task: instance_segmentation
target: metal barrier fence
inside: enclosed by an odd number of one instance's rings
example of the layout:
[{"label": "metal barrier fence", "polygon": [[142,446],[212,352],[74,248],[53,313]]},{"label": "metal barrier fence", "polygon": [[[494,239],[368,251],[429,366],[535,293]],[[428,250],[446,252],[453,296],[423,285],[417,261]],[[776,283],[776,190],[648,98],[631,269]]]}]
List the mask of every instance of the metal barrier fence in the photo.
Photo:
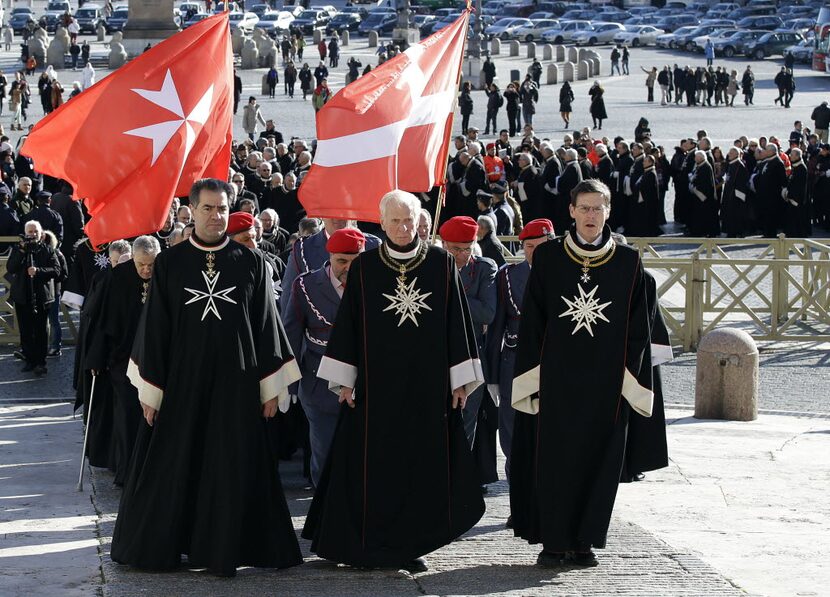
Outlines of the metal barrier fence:
[{"label": "metal barrier fence", "polygon": [[[743,328],[757,340],[796,341],[830,341],[830,245],[809,239],[789,239],[782,236],[774,239],[629,238],[629,242],[640,251],[645,266],[656,278],[664,318],[675,341],[687,351],[695,349],[701,337],[716,326],[726,324]],[[0,344],[15,343],[19,338],[12,305],[9,299],[9,284],[5,279],[6,258],[0,258]],[[70,341],[77,339],[74,316],[63,307],[63,317]],[[502,237],[503,242],[517,241],[516,237]],[[14,239],[0,238],[0,242]]]}]

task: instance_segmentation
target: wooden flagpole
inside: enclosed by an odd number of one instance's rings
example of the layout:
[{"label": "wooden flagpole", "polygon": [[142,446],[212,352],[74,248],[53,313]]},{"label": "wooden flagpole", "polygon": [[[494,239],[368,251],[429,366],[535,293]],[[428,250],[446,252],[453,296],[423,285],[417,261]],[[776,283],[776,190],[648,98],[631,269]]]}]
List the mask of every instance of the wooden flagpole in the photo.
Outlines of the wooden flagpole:
[{"label": "wooden flagpole", "polygon": [[443,180],[439,188],[439,192],[433,226],[431,242],[435,243],[437,236],[442,206],[446,195],[446,180],[448,164],[449,146],[452,138],[454,123],[454,116],[458,101],[458,92],[461,79],[463,62],[465,58],[466,49],[469,32],[469,17],[472,11],[472,0],[467,0],[467,21],[464,27],[464,37],[462,49],[461,60],[458,67],[455,91],[456,95],[453,103],[453,107],[450,114],[449,125],[446,135],[445,142],[447,149],[447,155],[444,161],[444,171]]}]

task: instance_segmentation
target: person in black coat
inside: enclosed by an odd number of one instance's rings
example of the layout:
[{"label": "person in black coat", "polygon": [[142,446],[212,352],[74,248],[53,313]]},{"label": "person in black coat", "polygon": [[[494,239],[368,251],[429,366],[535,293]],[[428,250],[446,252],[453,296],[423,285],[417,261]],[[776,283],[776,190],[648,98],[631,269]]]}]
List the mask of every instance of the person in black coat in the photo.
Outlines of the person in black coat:
[{"label": "person in black coat", "polygon": [[464,82],[459,96],[458,103],[459,109],[462,116],[461,131],[462,134],[466,134],[469,128],[470,116],[472,115],[474,106],[471,94],[472,88],[470,82]]},{"label": "person in black coat", "polygon": [[697,237],[713,237],[718,235],[718,207],[715,192],[714,172],[706,157],[706,152],[697,149],[694,154],[695,165],[690,177],[689,189],[692,194],[691,227],[691,235]]},{"label": "person in black coat", "polygon": [[643,169],[641,174],[633,186],[634,194],[630,208],[629,219],[629,224],[626,228],[626,235],[641,237],[659,236],[660,232],[658,221],[659,187],[654,158],[650,155],[645,155],[642,159]]},{"label": "person in black coat", "polygon": [[748,196],[749,173],[742,157],[742,152],[736,147],[732,147],[727,154],[728,165],[724,180],[721,214],[723,228],[729,238],[742,238],[746,235],[747,217],[749,207],[747,202]]},{"label": "person in black coat", "polygon": [[494,134],[498,131],[497,124],[497,118],[498,112],[504,103],[504,99],[497,85],[491,83],[488,86],[486,92],[488,98],[485,130],[484,134],[486,135],[490,134],[490,126],[492,122],[492,130]]},{"label": "person in black coat", "polygon": [[590,112],[592,117],[594,128],[602,129],[602,121],[608,118],[603,97],[604,93],[604,90],[599,81],[595,81],[589,92],[589,96],[591,97]]},{"label": "person in black coat", "polygon": [[600,143],[595,146],[595,151],[599,159],[593,169],[594,171],[591,177],[598,179],[611,188],[613,184],[613,180],[612,179],[615,168],[613,161],[608,153],[607,145]]},{"label": "person in black coat", "polygon": [[557,198],[555,204],[555,218],[553,222],[555,229],[560,230],[569,230],[573,221],[570,215],[569,208],[571,204],[571,192],[582,180],[582,173],[578,163],[578,154],[575,149],[571,148],[564,151],[565,159],[562,172],[556,181],[556,185],[555,194]]},{"label": "person in black coat", "polygon": [[508,117],[509,136],[511,137],[521,130],[520,101],[520,97],[515,83],[512,82],[508,84],[503,96],[506,102],[506,110]]},{"label": "person in black coat", "polygon": [[787,181],[787,185],[782,192],[782,196],[786,202],[786,209],[785,234],[791,238],[809,238],[812,234],[812,229],[810,221],[807,187],[808,172],[802,157],[801,149],[793,148],[790,152],[792,171]]},{"label": "person in black coat", "polygon": [[482,70],[485,78],[485,85],[488,89],[492,85],[496,75],[496,69],[495,65],[491,60],[490,56],[487,56],[482,66]]},{"label": "person in black coat", "polygon": [[54,281],[60,274],[60,264],[54,250],[43,242],[43,230],[38,221],[30,221],[25,226],[25,239],[13,248],[7,263],[7,272],[12,275],[11,295],[20,332],[22,353],[26,362],[22,372],[34,371],[37,375],[47,374],[46,363],[48,328],[48,312],[55,299]]},{"label": "person in black coat", "polygon": [[40,191],[35,195],[36,207],[21,219],[23,224],[29,221],[35,220],[40,223],[42,230],[47,230],[53,233],[57,238],[59,245],[63,242],[63,221],[60,215],[50,207],[51,204],[52,194],[46,191]]},{"label": "person in black coat", "polygon": [[570,119],[570,115],[572,112],[572,102],[575,100],[573,91],[568,81],[565,81],[560,89],[559,102],[560,103],[559,110],[564,123],[564,127],[567,131],[569,127]]},{"label": "person in black coat", "polygon": [[79,240],[84,237],[84,219],[83,210],[79,201],[74,201],[71,195],[73,191],[71,185],[61,181],[61,190],[52,196],[50,206],[61,218],[63,225],[63,239],[59,248],[70,267],[74,259],[74,247]]},{"label": "person in black coat", "polygon": [[756,172],[753,176],[753,185],[756,193],[760,224],[763,232],[763,236],[767,238],[773,238],[777,235],[779,223],[778,218],[778,213],[783,191],[787,184],[787,176],[784,164],[778,155],[778,148],[776,144],[769,142],[764,150],[762,160],[757,163]]}]

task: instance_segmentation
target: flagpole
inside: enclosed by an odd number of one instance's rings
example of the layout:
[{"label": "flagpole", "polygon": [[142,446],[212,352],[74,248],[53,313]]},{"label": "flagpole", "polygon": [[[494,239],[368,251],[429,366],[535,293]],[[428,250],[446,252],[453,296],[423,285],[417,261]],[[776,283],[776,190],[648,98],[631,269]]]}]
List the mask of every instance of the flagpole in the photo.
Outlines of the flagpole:
[{"label": "flagpole", "polygon": [[447,149],[447,155],[444,160],[444,165],[443,180],[439,188],[438,200],[433,225],[432,237],[431,241],[433,245],[437,237],[441,211],[446,193],[446,187],[447,183],[446,178],[448,163],[449,145],[452,137],[454,124],[454,116],[458,101],[458,91],[462,74],[462,67],[466,51],[467,42],[469,31],[469,16],[471,12],[472,0],[467,0],[467,21],[464,28],[464,36],[461,56],[461,60],[458,67],[455,91],[456,93],[449,119],[449,125],[446,133],[445,142]]}]

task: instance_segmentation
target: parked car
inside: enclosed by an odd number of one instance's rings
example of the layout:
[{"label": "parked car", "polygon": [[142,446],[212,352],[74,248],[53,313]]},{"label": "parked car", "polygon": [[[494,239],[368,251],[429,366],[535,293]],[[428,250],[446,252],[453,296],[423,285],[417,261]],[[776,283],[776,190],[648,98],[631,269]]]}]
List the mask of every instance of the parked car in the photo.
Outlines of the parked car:
[{"label": "parked car", "polygon": [[677,37],[687,34],[697,29],[697,26],[685,26],[679,28],[673,32],[657,36],[656,43],[657,47],[673,49],[677,48],[676,41]]},{"label": "parked car", "polygon": [[655,27],[662,29],[668,33],[673,32],[682,27],[697,25],[699,20],[695,15],[689,14],[679,14],[668,16],[663,18],[655,24]]},{"label": "parked car", "polygon": [[314,9],[306,9],[297,17],[292,24],[294,28],[300,31],[304,34],[311,34],[316,29],[320,29],[325,27],[331,19],[329,15],[326,11]]},{"label": "parked car", "polygon": [[613,39],[613,43],[626,45],[635,47],[651,45],[655,45],[657,37],[665,32],[650,25],[640,25],[630,26],[626,25],[625,31],[620,32],[615,35]]},{"label": "parked car", "polygon": [[676,36],[675,41],[675,47],[687,50],[688,51],[694,51],[696,47],[694,39],[701,36],[708,36],[718,29],[714,26],[707,25],[705,26],[699,26],[695,29],[685,34]]},{"label": "parked car", "polygon": [[346,30],[353,32],[357,31],[361,22],[363,20],[359,14],[353,13],[338,13],[328,23],[325,30],[327,35],[331,35],[335,32],[340,33]]},{"label": "parked car", "polygon": [[498,15],[496,16],[519,18],[526,18],[538,9],[533,2],[527,2],[520,0],[517,2],[511,2],[503,5]]},{"label": "parked car", "polygon": [[567,11],[561,16],[561,20],[592,20],[595,16],[595,11],[586,9],[572,9]]},{"label": "parked car", "polygon": [[615,35],[626,30],[622,24],[616,23],[610,23],[598,22],[593,24],[589,27],[575,34],[572,41],[577,45],[591,45],[612,43]]},{"label": "parked car", "polygon": [[801,34],[794,32],[770,32],[763,35],[757,39],[747,44],[745,50],[745,55],[760,60],[773,55],[783,55],[785,49],[790,46],[799,43],[805,39]]},{"label": "parked car", "polygon": [[281,37],[282,35],[290,33],[295,17],[291,12],[285,11],[272,11],[262,15],[254,28],[264,30],[267,34],[273,38]]},{"label": "parked car", "polygon": [[573,40],[574,35],[590,26],[590,21],[584,20],[575,20],[573,21],[560,21],[559,27],[545,31],[542,35],[542,39],[547,42],[559,44]]},{"label": "parked car", "polygon": [[717,29],[709,34],[697,37],[692,40],[695,46],[694,50],[698,52],[704,52],[705,50],[706,43],[711,40],[714,45],[719,40],[726,38],[739,31],[738,29],[730,28],[732,29]]},{"label": "parked car", "polygon": [[514,32],[521,27],[532,24],[531,20],[524,18],[502,18],[486,28],[483,34],[489,39],[493,38],[510,39],[514,37]]},{"label": "parked car", "polygon": [[717,55],[722,55],[729,58],[745,53],[746,44],[757,39],[767,32],[759,30],[740,30],[728,37],[713,41],[714,48]]},{"label": "parked car", "polygon": [[461,12],[455,12],[434,21],[429,32],[431,34],[437,32],[441,29],[451,24],[460,16]]},{"label": "parked car", "polygon": [[358,25],[358,33],[367,34],[371,31],[377,32],[378,34],[391,33],[397,23],[397,16],[395,13],[381,12],[372,12]]},{"label": "parked car", "polygon": [[516,39],[528,42],[532,42],[537,39],[540,39],[543,32],[556,27],[559,25],[559,20],[547,18],[533,21],[528,25],[522,26],[514,30],[513,37]]},{"label": "parked car", "polygon": [[706,14],[707,18],[726,18],[729,13],[739,8],[739,4],[732,2],[720,2],[710,7]]},{"label": "parked car", "polygon": [[545,11],[538,11],[528,15],[530,16],[526,17],[532,21],[535,21],[543,19],[556,19],[557,17],[556,13]]},{"label": "parked car", "polygon": [[773,16],[752,16],[739,20],[736,24],[738,28],[745,29],[760,29],[772,31],[783,26],[783,22],[779,17]]},{"label": "parked car", "polygon": [[785,48],[783,52],[784,54],[791,53],[797,62],[806,63],[812,63],[813,52],[814,50],[814,44],[809,40],[805,39],[797,44]]},{"label": "parked car", "polygon": [[15,33],[23,33],[24,29],[31,23],[35,23],[35,16],[31,8],[25,7],[14,7],[8,22],[8,26],[12,28]]},{"label": "parked car", "polygon": [[781,31],[796,31],[804,35],[809,31],[813,30],[816,22],[815,18],[795,18],[784,21],[783,26],[776,30]]},{"label": "parked car", "polygon": [[183,22],[182,28],[185,29],[207,18],[212,15],[206,13],[200,12],[192,15]]},{"label": "parked car", "polygon": [[107,20],[107,29],[109,32],[122,31],[127,22],[129,10],[127,6],[118,6],[113,11],[109,18]]},{"label": "parked car", "polygon": [[254,4],[249,7],[245,9],[256,14],[258,18],[262,18],[266,14],[272,12],[272,10],[269,4],[261,3],[259,4]]},{"label": "parked car", "polygon": [[62,17],[68,12],[72,15],[72,7],[70,2],[65,0],[58,1],[49,1],[45,11],[39,20],[40,25],[50,33],[56,32],[57,26]]},{"label": "parked car", "polygon": [[106,20],[104,16],[103,7],[100,5],[87,2],[75,12],[75,18],[78,24],[81,33],[95,33],[99,25],[106,27]]},{"label": "parked car", "polygon": [[252,12],[231,12],[229,15],[229,21],[230,29],[233,30],[238,28],[247,33],[253,32],[254,29],[259,20],[256,14]]}]

